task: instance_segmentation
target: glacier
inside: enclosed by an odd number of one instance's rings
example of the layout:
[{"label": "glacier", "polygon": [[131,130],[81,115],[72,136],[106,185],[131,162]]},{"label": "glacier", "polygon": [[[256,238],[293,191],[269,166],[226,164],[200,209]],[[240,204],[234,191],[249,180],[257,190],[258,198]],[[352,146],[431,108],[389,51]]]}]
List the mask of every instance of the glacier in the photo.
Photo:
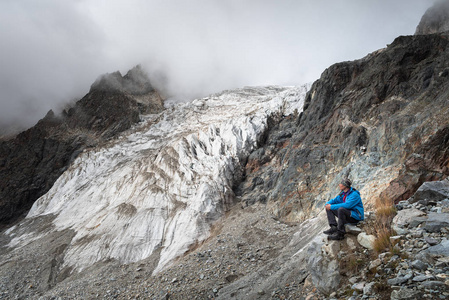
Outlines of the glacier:
[{"label": "glacier", "polygon": [[[232,187],[241,180],[244,162],[251,152],[258,148],[260,141],[267,129],[269,117],[280,117],[301,112],[306,93],[311,86],[285,87],[274,86],[250,87],[224,92],[190,102],[168,104],[163,113],[141,116],[143,121],[119,137],[99,147],[84,150],[60,177],[49,191],[35,202],[26,218],[31,219],[47,215],[54,216],[52,230],[73,230],[75,234],[64,256],[64,266],[73,268],[79,271],[97,262],[108,259],[115,259],[123,263],[135,262],[146,258],[159,249],[159,261],[154,274],[171,264],[173,259],[183,254],[193,245],[206,239],[210,234],[211,226],[236,202]],[[17,224],[5,233],[12,235],[8,247],[16,247],[43,236],[46,232],[23,232],[17,235]]]}]

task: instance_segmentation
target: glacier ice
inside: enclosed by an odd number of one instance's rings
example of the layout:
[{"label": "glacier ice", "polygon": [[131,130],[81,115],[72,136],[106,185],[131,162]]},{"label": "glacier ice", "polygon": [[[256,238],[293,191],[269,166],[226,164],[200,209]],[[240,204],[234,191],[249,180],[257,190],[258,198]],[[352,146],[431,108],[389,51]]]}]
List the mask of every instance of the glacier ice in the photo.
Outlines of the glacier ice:
[{"label": "glacier ice", "polygon": [[[261,137],[267,128],[267,118],[274,114],[290,114],[295,110],[301,111],[305,95],[310,85],[296,87],[253,87],[224,92],[191,102],[171,105],[160,114],[144,116],[144,121],[126,134],[107,145],[84,151],[63,174],[49,191],[35,202],[26,218],[30,218],[51,214],[55,216],[53,223],[55,230],[72,229],[76,233],[65,254],[64,265],[80,270],[98,261],[113,258],[123,263],[135,262],[148,257],[157,249],[161,250],[156,272],[169,265],[174,258],[185,253],[192,244],[207,238],[212,225],[234,201],[232,187],[242,170],[242,161],[256,148]],[[24,240],[19,236],[12,236],[11,247]]]}]

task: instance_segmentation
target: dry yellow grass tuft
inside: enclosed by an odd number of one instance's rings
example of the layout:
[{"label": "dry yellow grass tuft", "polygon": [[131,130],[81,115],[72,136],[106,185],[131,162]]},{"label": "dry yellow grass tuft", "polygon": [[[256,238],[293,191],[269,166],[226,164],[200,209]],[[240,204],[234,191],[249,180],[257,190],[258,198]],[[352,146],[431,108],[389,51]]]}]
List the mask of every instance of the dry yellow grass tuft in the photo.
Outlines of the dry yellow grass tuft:
[{"label": "dry yellow grass tuft", "polygon": [[396,210],[393,202],[385,199],[378,199],[375,204],[376,214],[376,220],[374,223],[374,231],[376,238],[374,245],[374,250],[377,254],[385,251],[392,250],[394,245],[392,245],[389,238],[395,234],[391,227],[391,223],[393,219],[396,214]]},{"label": "dry yellow grass tuft", "polygon": [[373,246],[375,251],[377,255],[378,254],[387,250],[391,250],[394,245],[391,244],[390,239],[390,237],[395,234],[394,233],[392,229],[387,227],[379,226],[379,227],[375,229],[376,233],[376,239]]}]

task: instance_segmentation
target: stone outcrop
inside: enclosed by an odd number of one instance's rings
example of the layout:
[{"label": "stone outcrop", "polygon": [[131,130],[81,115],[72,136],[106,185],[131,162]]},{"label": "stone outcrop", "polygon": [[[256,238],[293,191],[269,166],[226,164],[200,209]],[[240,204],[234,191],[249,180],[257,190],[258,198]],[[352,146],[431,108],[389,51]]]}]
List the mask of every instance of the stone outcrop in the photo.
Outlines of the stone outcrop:
[{"label": "stone outcrop", "polygon": [[0,224],[11,223],[30,209],[35,200],[47,192],[56,180],[67,168],[72,161],[87,147],[94,147],[116,136],[139,121],[141,113],[159,112],[164,108],[161,96],[151,86],[143,70],[138,65],[122,77],[118,72],[101,76],[92,86],[90,92],[70,108],[58,115],[51,111],[33,127],[19,134],[13,139],[6,141],[0,141]]},{"label": "stone outcrop", "polygon": [[307,266],[310,273],[310,278],[313,285],[315,287],[322,293],[328,295],[330,294],[338,288],[340,284],[341,277],[338,266],[337,255],[340,249],[339,242],[331,242],[330,245],[324,245],[323,239],[319,239],[311,243],[307,250],[308,259],[307,262]]},{"label": "stone outcrop", "polygon": [[373,245],[375,240],[375,236],[373,235],[369,235],[363,232],[357,236],[357,240],[361,246],[362,245],[365,248],[372,250],[373,250]]},{"label": "stone outcrop", "polygon": [[416,221],[418,217],[424,216],[426,214],[420,210],[416,209],[410,209],[408,210],[402,210],[397,213],[393,220],[393,225],[398,226],[402,226],[400,227],[406,226],[414,221]]},{"label": "stone outcrop", "polygon": [[428,204],[429,200],[436,201],[440,201],[449,198],[449,182],[445,181],[437,181],[433,182],[426,182],[422,185],[419,188],[412,197],[408,200],[412,203],[419,202],[423,203]]}]

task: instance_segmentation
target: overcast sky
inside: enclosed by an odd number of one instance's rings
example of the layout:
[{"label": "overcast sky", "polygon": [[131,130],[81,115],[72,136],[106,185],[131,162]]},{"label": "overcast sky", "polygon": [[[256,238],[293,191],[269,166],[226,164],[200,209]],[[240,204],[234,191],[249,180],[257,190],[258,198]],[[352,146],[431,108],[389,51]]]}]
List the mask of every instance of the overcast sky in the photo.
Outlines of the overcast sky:
[{"label": "overcast sky", "polygon": [[333,63],[360,58],[371,52],[384,47],[398,36],[413,34],[424,12],[436,0],[232,0],[190,0],[186,1],[154,0],[76,0],[71,1],[49,0],[0,0],[0,128],[16,122],[30,127],[52,108],[56,111],[71,100],[81,98],[100,74],[121,71],[123,75],[136,64],[141,64],[151,75],[164,74],[168,80],[165,89],[178,98],[192,98],[227,89],[251,85],[297,85],[318,79],[322,71]]}]

